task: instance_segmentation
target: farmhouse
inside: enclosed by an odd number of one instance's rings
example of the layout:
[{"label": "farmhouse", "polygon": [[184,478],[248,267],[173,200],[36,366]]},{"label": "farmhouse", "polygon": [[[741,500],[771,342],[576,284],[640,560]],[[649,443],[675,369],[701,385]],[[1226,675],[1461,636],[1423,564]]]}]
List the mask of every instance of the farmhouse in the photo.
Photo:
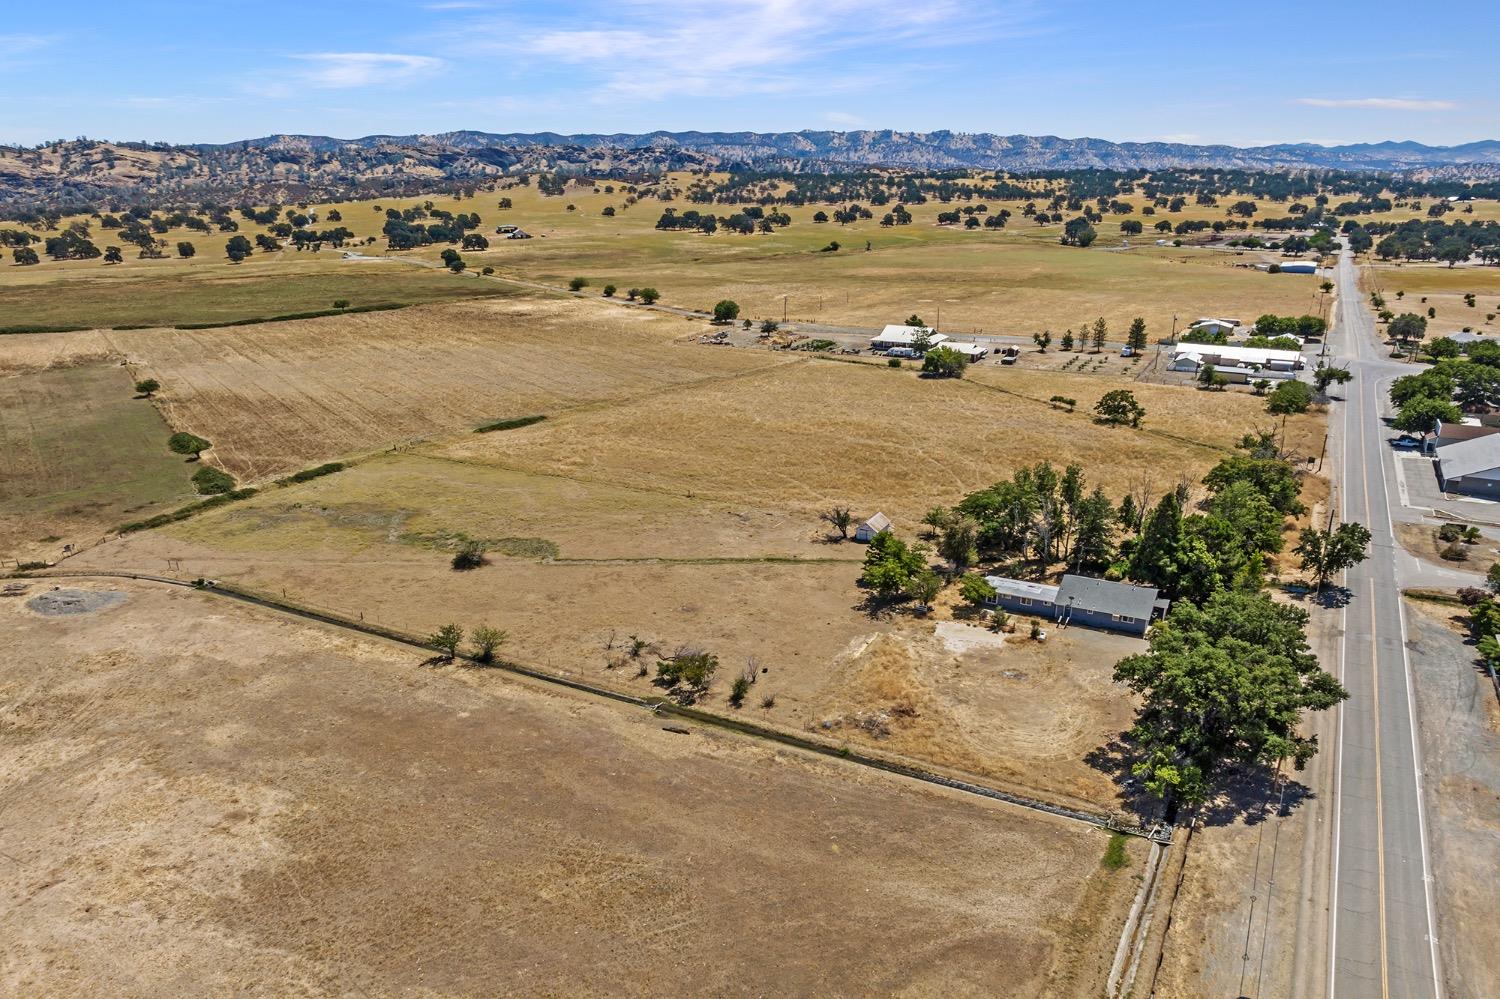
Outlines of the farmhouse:
[{"label": "farmhouse", "polygon": [[1243,381],[1261,377],[1282,379],[1295,377],[1295,372],[1306,366],[1302,354],[1296,351],[1209,344],[1181,343],[1173,347],[1173,357],[1168,369],[1175,371],[1197,372],[1205,365],[1212,365],[1217,372],[1232,380]]},{"label": "farmhouse", "polygon": [[860,542],[870,542],[879,532],[892,529],[892,522],[882,512],[878,512],[857,527],[855,533],[855,539]]},{"label": "farmhouse", "polygon": [[872,350],[887,350],[899,347],[910,348],[917,339],[919,334],[925,335],[931,347],[947,341],[947,336],[923,328],[903,325],[886,325],[881,333],[871,338],[870,345]]},{"label": "farmhouse", "polygon": [[1011,611],[1048,617],[1061,624],[1076,624],[1143,635],[1155,617],[1165,614],[1170,602],[1157,596],[1159,591],[1155,588],[1066,573],[1059,586],[1055,586],[996,576],[985,577],[997,593],[988,603]]},{"label": "farmhouse", "polygon": [[1500,436],[1494,434],[1448,444],[1439,451],[1435,462],[1442,489],[1446,492],[1454,492],[1500,500]]}]

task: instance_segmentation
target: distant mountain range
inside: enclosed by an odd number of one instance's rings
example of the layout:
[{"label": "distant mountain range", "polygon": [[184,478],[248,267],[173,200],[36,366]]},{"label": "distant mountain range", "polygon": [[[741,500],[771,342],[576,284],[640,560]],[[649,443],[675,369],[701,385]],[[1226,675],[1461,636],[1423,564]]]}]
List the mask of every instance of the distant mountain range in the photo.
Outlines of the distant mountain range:
[{"label": "distant mountain range", "polygon": [[1285,144],[1251,147],[1160,142],[1122,143],[1098,139],[939,131],[927,133],[869,130],[865,131],[735,132],[671,132],[596,134],[450,132],[426,136],[370,136],[349,141],[317,136],[274,136],[221,146],[197,146],[205,151],[229,148],[277,149],[294,142],[324,152],[350,144],[365,147],[434,143],[458,149],[559,147],[691,152],[723,161],[757,165],[779,161],[896,166],[930,169],[971,167],[1019,172],[1055,169],[1155,169],[1197,166],[1260,169],[1304,168],[1394,171],[1463,164],[1500,164],[1500,140],[1487,140],[1456,146],[1430,146],[1411,141],[1345,145]]},{"label": "distant mountain range", "polygon": [[1491,179],[1500,175],[1500,140],[1487,140],[1455,146],[1430,146],[1410,141],[1334,146],[1291,144],[1245,147],[1158,142],[1120,143],[1092,138],[871,130],[864,131],[736,132],[656,132],[641,134],[492,133],[461,131],[429,135],[377,135],[353,139],[300,135],[277,135],[224,144],[152,145],[75,140],[32,149],[0,148],[0,207],[91,201],[187,199],[270,200],[388,194],[413,194],[458,185],[485,183],[509,172],[553,170],[625,177],[687,167],[739,165],[769,170],[827,170],[853,166],[884,166],[917,169],[977,168],[1017,172],[1063,169],[1157,169],[1191,167],[1416,172]]}]

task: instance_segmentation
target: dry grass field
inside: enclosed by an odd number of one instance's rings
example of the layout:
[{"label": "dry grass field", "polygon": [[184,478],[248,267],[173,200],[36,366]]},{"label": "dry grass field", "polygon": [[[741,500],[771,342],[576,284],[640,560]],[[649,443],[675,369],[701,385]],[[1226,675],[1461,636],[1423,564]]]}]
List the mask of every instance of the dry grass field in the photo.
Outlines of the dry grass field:
[{"label": "dry grass field", "polygon": [[[1368,289],[1379,289],[1386,299],[1386,307],[1396,313],[1413,312],[1425,316],[1429,307],[1437,313],[1429,319],[1427,339],[1456,333],[1468,326],[1475,332],[1493,335],[1500,333],[1500,267],[1486,266],[1448,267],[1444,264],[1422,263],[1376,264],[1366,276],[1365,284]],[[1475,305],[1468,306],[1465,294],[1474,294]]]},{"label": "dry grass field", "polygon": [[[1136,478],[1154,478],[1162,492],[1182,476],[1199,478],[1246,430],[1268,422],[1262,401],[1242,392],[1208,395],[1189,389],[1139,384],[1118,378],[983,367],[961,381],[925,381],[912,370],[813,360],[767,369],[744,379],[706,383],[664,396],[572,415],[496,437],[481,436],[430,446],[428,452],[459,460],[811,514],[833,502],[849,504],[860,517],[881,510],[910,529],[931,506],[946,504],[1039,460],[1078,461],[1109,492],[1120,495]],[[1105,392],[1121,386],[1133,390],[1148,412],[1143,429],[1103,428],[1092,423],[1091,408]],[[1055,393],[1077,398],[1079,411],[1069,414],[1045,402]]]},{"label": "dry grass field", "polygon": [[[102,344],[87,338],[68,347],[57,340],[25,344],[33,349],[13,354],[0,368],[0,557],[20,559],[55,557],[63,545],[92,542],[118,523],[193,496],[190,478],[193,468],[165,447],[171,430],[149,401],[134,398],[134,380]],[[0,357],[4,357],[8,342],[0,342]]]},{"label": "dry grass field", "polygon": [[290,250],[276,255],[257,255],[236,266],[219,256],[129,261],[110,267],[95,261],[50,262],[34,267],[0,266],[0,325],[81,327],[154,326],[224,322],[328,309],[340,298],[354,306],[432,302],[517,294],[515,286],[470,280],[438,270],[341,259],[339,252],[299,253]]},{"label": "dry grass field", "polygon": [[[870,326],[900,321],[914,311],[952,331],[1029,335],[1040,328],[1060,332],[1103,315],[1118,330],[1142,315],[1154,337],[1169,334],[1174,315],[1184,322],[1202,316],[1309,312],[1316,278],[1258,273],[1248,266],[1275,254],[1154,246],[1156,220],[1223,219],[1224,209],[1189,206],[1177,214],[1106,216],[1094,247],[1084,250],[1059,246],[1060,224],[1037,225],[1021,215],[1023,202],[987,201],[991,213],[1006,207],[1015,214],[1005,231],[969,231],[935,224],[937,213],[961,205],[935,202],[910,207],[915,221],[909,226],[880,228],[878,218],[843,226],[811,221],[827,204],[788,207],[793,224],[765,237],[662,232],[652,227],[664,208],[693,209],[688,201],[626,203],[623,191],[606,194],[602,183],[549,197],[529,185],[460,200],[442,196],[310,206],[323,218],[335,207],[358,240],[379,236],[386,208],[406,209],[430,201],[437,210],[481,214],[483,234],[503,223],[519,224],[536,238],[523,241],[493,239],[489,250],[463,252],[471,268],[494,266],[500,275],[561,286],[574,276],[587,277],[592,295],[605,285],[658,287],[668,304],[705,309],[724,296],[738,301],[745,315]],[[97,261],[47,262],[35,267],[0,266],[0,308],[12,323],[94,326],[215,321],[329,307],[333,300],[421,302],[515,290],[499,281],[473,281],[417,267],[388,271],[340,261],[338,251],[256,253],[240,265],[229,264],[221,251],[227,235],[174,230],[161,238],[194,242],[199,254],[188,260],[127,260],[109,268]],[[389,255],[414,262],[435,263],[444,245]],[[1142,220],[1148,229],[1127,247],[1118,225],[1123,218]],[[239,234],[252,238],[266,229],[241,218]],[[1285,205],[1260,204],[1262,215],[1285,215]],[[96,228],[92,237],[103,247],[111,233]],[[385,255],[383,238],[363,252]],[[842,244],[838,253],[819,252],[832,240]],[[715,205],[715,213],[730,215],[738,206]],[[496,207],[502,194],[514,203],[507,211]]]},{"label": "dry grass field", "polygon": [[730,377],[777,362],[773,354],[685,349],[670,344],[687,323],[644,311],[617,309],[585,301],[518,298],[214,330],[147,330],[110,333],[108,338],[140,374],[157,378],[163,386],[158,402],[173,427],[190,430],[216,442],[207,458],[244,480],[279,474],[333,457],[377,449],[433,434],[467,431],[486,421],[557,412],[606,399],[620,399],[698,380]]},{"label": "dry grass field", "polygon": [[672,735],[647,713],[534,688],[501,674],[423,666],[411,651],[351,638],[201,594],[103,582],[72,584],[121,591],[125,602],[87,616],[39,617],[17,597],[0,604],[14,650],[0,685],[0,771],[10,792],[0,840],[0,931],[8,943],[0,963],[0,990],[16,995],[241,992],[269,995],[477,995],[505,991],[552,995],[744,994],[1023,996],[1099,994],[1144,854],[1134,843],[1122,870],[1101,867],[1106,837],[1084,826],[934,790],[705,729]]}]

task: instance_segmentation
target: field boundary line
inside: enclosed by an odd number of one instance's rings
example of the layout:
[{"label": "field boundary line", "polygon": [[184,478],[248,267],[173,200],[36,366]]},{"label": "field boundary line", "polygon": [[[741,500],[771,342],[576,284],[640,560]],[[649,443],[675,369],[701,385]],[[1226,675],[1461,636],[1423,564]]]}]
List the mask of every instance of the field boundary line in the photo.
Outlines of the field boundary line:
[{"label": "field boundary line", "polygon": [[[642,697],[511,661],[500,661],[482,666],[616,702],[644,708],[658,715],[666,715],[776,743],[895,775],[1079,822],[1105,830],[1143,838],[1156,843],[1170,843],[1171,827],[1130,825],[1110,815],[1062,805],[984,785],[804,735],[680,705],[664,697]],[[190,581],[150,574],[105,570],[55,570],[10,574],[9,578],[26,579],[84,578],[120,578],[160,583],[236,600],[297,617],[387,640],[429,653],[439,651],[424,640],[408,633],[366,621],[356,621],[222,582],[198,585]],[[470,656],[455,657],[480,666]]]}]

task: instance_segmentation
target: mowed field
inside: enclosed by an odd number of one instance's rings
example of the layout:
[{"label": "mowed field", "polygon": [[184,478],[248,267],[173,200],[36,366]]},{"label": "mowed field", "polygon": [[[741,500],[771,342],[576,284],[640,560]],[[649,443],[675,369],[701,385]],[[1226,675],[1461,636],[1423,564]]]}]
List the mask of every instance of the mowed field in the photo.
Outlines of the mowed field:
[{"label": "mowed field", "polygon": [[686,323],[654,313],[563,299],[510,298],[405,310],[213,330],[146,330],[109,333],[109,339],[138,373],[161,381],[159,404],[172,424],[215,442],[205,458],[246,481],[280,474],[321,461],[407,442],[430,434],[468,431],[486,421],[557,412],[606,399],[619,399],[701,379],[728,378],[779,362],[777,356],[762,352],[692,349],[672,345]]},{"label": "mowed field", "polygon": [[1123,869],[1101,867],[1106,837],[1086,826],[932,789],[704,729],[668,734],[650,714],[531,687],[502,674],[423,665],[411,651],[330,632],[207,595],[103,581],[76,585],[121,591],[125,602],[87,616],[42,618],[17,598],[0,603],[0,621],[16,641],[0,687],[0,772],[13,793],[0,834],[0,930],[8,941],[0,981],[9,995],[252,991],[275,995],[428,994],[662,995],[691,994],[1026,996],[1099,994],[1144,856],[1132,843]]},{"label": "mowed field", "polygon": [[[731,214],[741,206],[644,199],[629,206],[622,188],[608,195],[603,182],[547,197],[528,185],[460,200],[438,196],[311,206],[322,218],[337,207],[344,227],[377,244],[353,249],[384,256],[383,211],[432,204],[436,210],[480,214],[491,248],[462,254],[472,269],[493,266],[498,276],[560,287],[577,275],[590,280],[589,296],[610,282],[621,288],[655,286],[666,304],[704,310],[725,296],[739,302],[744,316],[869,326],[902,321],[914,311],[948,331],[1027,335],[1046,328],[1055,334],[1104,316],[1118,336],[1136,315],[1145,318],[1153,338],[1204,315],[1316,312],[1314,276],[1257,273],[1249,265],[1277,257],[1273,253],[1155,246],[1154,222],[1225,218],[1224,209],[1190,205],[1178,213],[1105,217],[1095,246],[1085,250],[1057,245],[1062,226],[1023,218],[1021,201],[985,201],[992,214],[1005,207],[1015,213],[1004,231],[937,226],[937,213],[967,204],[934,202],[912,206],[912,225],[882,229],[877,218],[844,226],[811,221],[828,204],[786,207],[793,223],[771,235],[745,236],[656,231],[654,225],[664,208]],[[0,267],[0,303],[8,322],[79,326],[219,321],[329,307],[337,297],[359,304],[440,300],[507,290],[501,280],[475,280],[429,269],[446,245],[387,254],[410,264],[399,273],[339,261],[338,251],[262,253],[236,266],[222,256],[227,234],[204,235],[180,229],[163,235],[170,245],[185,239],[199,248],[190,260],[135,260],[108,267],[96,260]],[[536,238],[520,242],[497,238],[492,230],[500,223],[519,224]],[[1144,222],[1146,233],[1125,238],[1118,225],[1126,217]],[[240,234],[253,238],[265,228],[240,218]],[[1284,215],[1286,206],[1263,202],[1261,215]],[[92,238],[101,246],[109,244],[110,232],[95,227]],[[100,278],[109,282],[109,293],[93,290]],[[134,303],[116,307],[128,287]],[[499,197],[511,198],[513,208],[498,209]],[[820,252],[833,240],[842,246],[837,252]],[[1143,207],[1143,198],[1121,199]]]},{"label": "mowed field", "polygon": [[[192,496],[190,476],[195,467],[166,449],[170,429],[149,401],[133,398],[134,378],[100,345],[77,344],[78,354],[54,344],[30,343],[31,351],[15,353],[8,369],[0,365],[0,556],[21,560],[56,556],[64,543],[90,543],[122,521]],[[15,338],[0,338],[0,358]]]}]

